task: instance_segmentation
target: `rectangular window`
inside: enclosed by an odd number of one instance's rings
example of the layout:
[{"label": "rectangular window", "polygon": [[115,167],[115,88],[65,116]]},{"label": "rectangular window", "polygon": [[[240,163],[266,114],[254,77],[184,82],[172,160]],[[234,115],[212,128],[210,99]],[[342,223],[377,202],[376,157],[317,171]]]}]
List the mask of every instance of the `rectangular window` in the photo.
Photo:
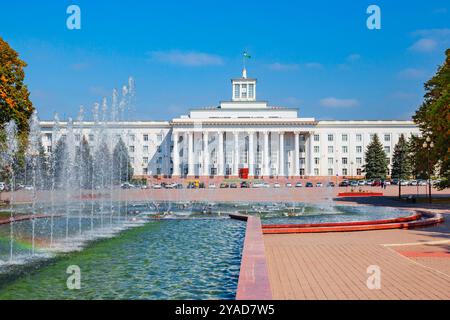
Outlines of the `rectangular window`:
[{"label": "rectangular window", "polygon": [[299,136],[300,141],[305,141],[306,140],[305,135],[302,134],[300,135]]},{"label": "rectangular window", "polygon": [[348,153],[348,147],[346,146],[342,146],[342,153]]},{"label": "rectangular window", "polygon": [[346,176],[348,171],[347,172],[347,168],[343,168],[342,171],[342,175],[345,176]]},{"label": "rectangular window", "polygon": [[299,151],[300,153],[305,152],[305,146],[301,145],[299,147]]},{"label": "rectangular window", "polygon": [[315,176],[319,176],[319,169],[318,168],[314,168],[314,174]]},{"label": "rectangular window", "polygon": [[133,146],[129,146],[129,150],[130,152],[134,152],[135,151],[135,147]]},{"label": "rectangular window", "polygon": [[162,141],[163,137],[163,135],[162,134],[158,134],[157,137],[157,141],[160,142]]},{"label": "rectangular window", "polygon": [[386,142],[388,142],[392,139],[390,139],[390,134],[385,134],[384,137],[384,141]]},{"label": "rectangular window", "polygon": [[342,141],[344,142],[348,141],[348,135],[346,134],[342,134]]},{"label": "rectangular window", "polygon": [[80,134],[76,134],[75,136],[75,140],[78,141],[80,141]]},{"label": "rectangular window", "polygon": [[390,146],[384,146],[384,149],[385,153],[389,154],[390,152]]},{"label": "rectangular window", "polygon": [[144,165],[148,164],[148,162],[149,158],[147,157],[143,157],[143,163]]},{"label": "rectangular window", "polygon": [[299,174],[302,176],[306,175],[305,174],[305,169],[304,168],[300,168],[299,170]]},{"label": "rectangular window", "polygon": [[361,153],[362,151],[362,146],[356,146],[356,153]]},{"label": "rectangular window", "polygon": [[254,84],[249,84],[248,93],[248,97],[252,99],[253,97],[254,99]]},{"label": "rectangular window", "polygon": [[143,169],[143,173],[144,175],[148,175],[148,168],[146,167],[144,168]]},{"label": "rectangular window", "polygon": [[143,147],[143,151],[144,153],[148,153],[149,149],[147,145],[146,145],[144,146]]},{"label": "rectangular window", "polygon": [[360,134],[356,134],[356,140],[357,142],[361,142],[362,140],[362,135]]},{"label": "rectangular window", "polygon": [[331,168],[328,169],[328,174],[329,176],[333,176],[333,169]]},{"label": "rectangular window", "polygon": [[362,174],[362,170],[359,168],[358,167],[356,171],[358,176],[361,176]]},{"label": "rectangular window", "polygon": [[362,158],[358,157],[356,159],[356,163],[357,165],[361,165],[362,163]]},{"label": "rectangular window", "polygon": [[234,87],[234,95],[235,99],[239,99],[240,97],[240,86],[239,84],[235,84]]},{"label": "rectangular window", "polygon": [[342,159],[342,164],[345,165],[347,164],[348,160],[348,158],[344,157]]},{"label": "rectangular window", "polygon": [[314,137],[314,141],[320,141],[320,136],[317,134],[315,134]]},{"label": "rectangular window", "polygon": [[162,149],[162,147],[160,146],[157,147],[157,152],[160,153],[161,153]]},{"label": "rectangular window", "polygon": [[51,133],[47,133],[45,134],[47,141],[51,141],[52,139],[52,134]]},{"label": "rectangular window", "polygon": [[94,141],[94,135],[93,134],[89,134],[89,141],[92,142]]},{"label": "rectangular window", "polygon": [[135,139],[135,135],[134,134],[130,134],[129,137],[130,141],[133,141],[134,143]]},{"label": "rectangular window", "polygon": [[328,141],[331,142],[332,142],[334,138],[333,135],[334,134],[328,134]]},{"label": "rectangular window", "polygon": [[328,159],[328,163],[329,165],[333,165],[334,163],[334,158],[330,157]]},{"label": "rectangular window", "polygon": [[245,99],[246,97],[247,99],[247,84],[242,84],[241,87],[241,97]]},{"label": "rectangular window", "polygon": [[319,165],[320,163],[320,158],[315,157],[314,160],[315,165]]},{"label": "rectangular window", "polygon": [[146,141],[150,140],[149,139],[149,138],[148,134],[144,134],[143,136],[143,140]]},{"label": "rectangular window", "polygon": [[305,163],[305,158],[300,158],[300,165],[304,165]]},{"label": "rectangular window", "polygon": [[328,153],[333,153],[334,151],[334,147],[332,146],[328,146]]},{"label": "rectangular window", "polygon": [[314,146],[314,153],[319,153],[319,146]]},{"label": "rectangular window", "polygon": [[47,152],[50,153],[52,152],[52,146],[47,146]]}]

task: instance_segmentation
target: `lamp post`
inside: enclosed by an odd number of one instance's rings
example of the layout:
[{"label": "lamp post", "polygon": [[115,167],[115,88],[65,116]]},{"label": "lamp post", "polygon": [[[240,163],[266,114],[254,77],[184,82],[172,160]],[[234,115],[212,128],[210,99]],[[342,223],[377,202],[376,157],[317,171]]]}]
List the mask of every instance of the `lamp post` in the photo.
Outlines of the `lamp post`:
[{"label": "lamp post", "polygon": [[423,148],[427,149],[427,160],[428,180],[428,188],[429,186],[428,195],[429,202],[430,204],[432,203],[431,194],[431,178],[430,159],[430,154],[431,150],[434,146],[434,144],[431,140],[430,136],[427,136],[425,141],[423,144]]}]

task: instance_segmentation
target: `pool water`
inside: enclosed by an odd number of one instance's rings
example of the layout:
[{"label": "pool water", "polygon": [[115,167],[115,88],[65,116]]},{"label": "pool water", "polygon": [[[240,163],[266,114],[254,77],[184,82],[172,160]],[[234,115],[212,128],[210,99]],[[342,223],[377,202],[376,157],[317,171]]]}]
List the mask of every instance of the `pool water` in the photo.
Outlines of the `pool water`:
[{"label": "pool water", "polygon": [[[180,219],[152,221],[138,227],[124,231],[113,238],[93,242],[82,251],[65,254],[49,260],[37,262],[25,271],[21,268],[15,271],[0,275],[0,299],[234,299],[237,286],[245,227],[245,223],[229,219]],[[79,265],[81,272],[81,290],[67,290],[66,282],[69,275],[66,271],[70,265]]]}]

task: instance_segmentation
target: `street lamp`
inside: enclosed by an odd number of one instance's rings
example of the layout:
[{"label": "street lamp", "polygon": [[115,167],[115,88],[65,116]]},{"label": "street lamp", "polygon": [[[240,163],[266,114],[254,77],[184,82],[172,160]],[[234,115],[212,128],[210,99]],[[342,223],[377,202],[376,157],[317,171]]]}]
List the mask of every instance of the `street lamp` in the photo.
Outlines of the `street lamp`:
[{"label": "street lamp", "polygon": [[431,150],[434,146],[434,144],[430,137],[428,136],[427,136],[425,141],[423,144],[423,148],[426,149],[427,149],[427,159],[428,179],[428,186],[429,188],[428,195],[430,205],[432,203],[431,194],[431,178],[430,159],[430,154]]}]

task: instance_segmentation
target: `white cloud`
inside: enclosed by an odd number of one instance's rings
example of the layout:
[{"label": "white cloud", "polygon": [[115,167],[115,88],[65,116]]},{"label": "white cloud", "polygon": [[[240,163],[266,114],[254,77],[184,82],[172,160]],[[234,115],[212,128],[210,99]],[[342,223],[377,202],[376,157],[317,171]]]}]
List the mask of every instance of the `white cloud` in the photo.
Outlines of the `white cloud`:
[{"label": "white cloud", "polygon": [[273,70],[274,71],[288,71],[295,70],[299,68],[299,65],[297,64],[287,64],[276,62],[268,65],[267,65],[269,69]]},{"label": "white cloud", "polygon": [[317,62],[308,62],[310,63],[305,63],[305,67],[311,69],[323,69],[323,65]]},{"label": "white cloud", "polygon": [[166,63],[176,65],[189,66],[194,67],[212,65],[223,65],[224,63],[222,57],[212,54],[192,51],[186,52],[175,50],[169,51],[154,51],[149,53],[151,60],[163,63]]},{"label": "white cloud", "polygon": [[414,32],[413,33],[414,36],[427,37],[443,37],[450,36],[450,28],[438,28],[434,29],[423,29],[417,30]]},{"label": "white cloud", "polygon": [[423,78],[426,74],[426,73],[423,69],[411,68],[406,68],[397,73],[398,78],[410,80],[419,79]]},{"label": "white cloud", "polygon": [[348,55],[346,60],[349,62],[353,62],[359,60],[361,58],[360,54],[354,53],[352,54],[350,54],[349,57]]},{"label": "white cloud", "polygon": [[437,41],[429,38],[422,38],[417,41],[410,47],[409,48],[410,50],[418,52],[430,52],[435,50],[437,46]]},{"label": "white cloud", "polygon": [[322,106],[336,108],[340,108],[355,107],[359,105],[359,101],[356,99],[350,98],[352,99],[341,99],[333,97],[329,97],[320,100],[320,103]]}]

